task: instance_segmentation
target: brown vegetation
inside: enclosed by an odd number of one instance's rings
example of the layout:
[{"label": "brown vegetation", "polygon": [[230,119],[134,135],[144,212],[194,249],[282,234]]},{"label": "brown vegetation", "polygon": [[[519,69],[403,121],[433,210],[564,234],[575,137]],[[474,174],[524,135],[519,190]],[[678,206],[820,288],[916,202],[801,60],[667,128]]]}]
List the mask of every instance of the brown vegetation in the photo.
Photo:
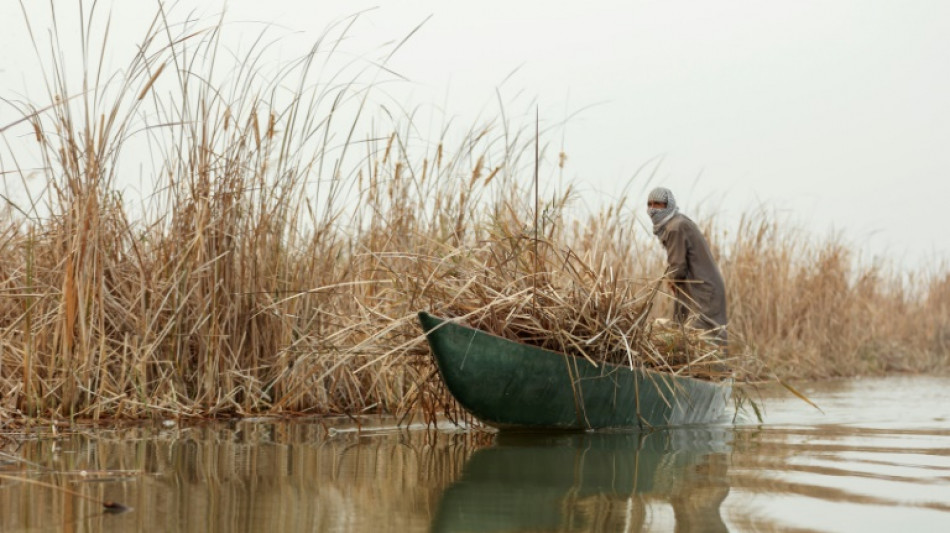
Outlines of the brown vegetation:
[{"label": "brown vegetation", "polygon": [[[21,106],[25,122],[3,129],[30,128],[48,187],[40,197],[10,203],[0,217],[0,411],[4,416],[83,417],[205,416],[258,413],[351,413],[452,409],[437,382],[414,316],[419,309],[461,317],[502,334],[519,324],[519,337],[591,356],[613,350],[616,362],[675,370],[650,335],[651,320],[668,312],[666,294],[657,291],[663,267],[659,244],[631,220],[642,202],[621,200],[590,216],[572,215],[572,192],[546,193],[537,212],[531,183],[535,135],[505,120],[432,141],[415,138],[410,117],[394,119],[389,135],[359,132],[371,88],[335,75],[324,85],[308,82],[317,52],[267,78],[254,70],[258,51],[240,59],[228,81],[218,83],[211,70],[220,27],[166,38],[167,24],[156,24],[131,64],[111,86],[99,85],[91,69],[75,88],[58,62],[50,75],[49,107]],[[857,266],[848,247],[836,241],[813,243],[767,215],[750,216],[729,236],[708,228],[730,291],[731,365],[750,381],[778,376],[812,378],[935,368],[946,361],[950,332],[950,277],[944,270],[909,278],[880,266]],[[148,138],[149,176],[155,191],[140,208],[123,195],[119,176],[129,143]],[[14,160],[2,160],[4,176],[30,177]],[[346,105],[354,118],[337,124]],[[599,335],[603,346],[580,350]]]}]

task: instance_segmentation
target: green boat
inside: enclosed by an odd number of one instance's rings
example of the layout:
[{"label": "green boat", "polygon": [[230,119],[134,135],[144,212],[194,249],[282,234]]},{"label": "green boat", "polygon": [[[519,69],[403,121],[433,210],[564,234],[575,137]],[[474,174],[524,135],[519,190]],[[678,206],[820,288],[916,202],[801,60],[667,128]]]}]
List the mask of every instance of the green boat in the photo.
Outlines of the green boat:
[{"label": "green boat", "polygon": [[420,311],[419,318],[445,385],[461,406],[485,424],[501,429],[588,430],[611,428],[634,428],[643,429],[714,423],[726,416],[725,407],[731,393],[730,382],[716,383],[659,372],[605,363],[595,365],[585,359],[515,342]]}]

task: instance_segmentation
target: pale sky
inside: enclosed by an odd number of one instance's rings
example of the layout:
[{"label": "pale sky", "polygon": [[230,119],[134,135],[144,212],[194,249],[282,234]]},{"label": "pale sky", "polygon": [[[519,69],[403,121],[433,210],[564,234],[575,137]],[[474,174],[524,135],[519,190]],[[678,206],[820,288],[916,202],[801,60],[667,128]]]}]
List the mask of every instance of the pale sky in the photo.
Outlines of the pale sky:
[{"label": "pale sky", "polygon": [[[685,212],[718,212],[724,224],[761,206],[777,209],[821,238],[836,229],[870,260],[877,255],[915,266],[950,257],[950,211],[945,205],[950,197],[950,1],[893,1],[811,0],[788,2],[726,0],[600,1],[409,1],[229,0],[227,40],[237,47],[256,36],[268,21],[293,34],[281,42],[281,56],[296,57],[336,19],[370,7],[350,33],[349,50],[372,50],[406,36],[414,27],[426,21],[390,61],[389,67],[404,77],[406,105],[444,106],[464,123],[499,112],[496,93],[534,97],[543,122],[555,123],[572,116],[551,142],[568,153],[565,176],[578,185],[591,203],[610,198],[625,187],[640,167],[663,158],[653,182],[640,175],[629,188],[638,192],[656,184],[672,188]],[[33,52],[26,49],[18,2],[0,3],[4,31],[0,38],[0,97],[26,93]],[[114,42],[135,41],[154,12],[154,1],[99,2],[112,7]],[[174,11],[214,20],[223,2],[190,0],[179,2]],[[66,24],[75,0],[53,0],[62,9],[60,24]],[[0,103],[0,127],[16,117]],[[48,12],[48,2],[27,2],[30,11]],[[646,225],[646,215],[638,210],[637,218]],[[132,49],[115,63],[126,62]]]}]

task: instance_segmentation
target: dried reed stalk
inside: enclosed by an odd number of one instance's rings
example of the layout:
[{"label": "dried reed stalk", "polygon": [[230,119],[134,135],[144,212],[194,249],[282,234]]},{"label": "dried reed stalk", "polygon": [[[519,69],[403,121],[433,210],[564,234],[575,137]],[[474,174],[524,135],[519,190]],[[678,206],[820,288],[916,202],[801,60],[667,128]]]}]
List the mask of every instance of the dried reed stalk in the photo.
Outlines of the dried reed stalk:
[{"label": "dried reed stalk", "polygon": [[[419,139],[411,112],[401,115],[371,99],[374,88],[359,68],[331,74],[321,47],[344,41],[349,25],[335,26],[311,54],[264,76],[265,39],[228,67],[215,52],[223,26],[202,30],[170,24],[163,9],[126,68],[101,85],[96,61],[107,53],[82,47],[89,70],[74,82],[57,51],[70,48],[54,39],[45,105],[22,104],[20,120],[0,133],[30,139],[48,187],[0,210],[0,416],[109,418],[314,413],[418,412],[464,419],[437,379],[414,313],[422,309],[463,319],[488,331],[593,360],[713,378],[724,364],[743,381],[780,377],[820,377],[937,368],[946,363],[950,336],[950,277],[945,266],[910,276],[878,265],[860,266],[844,242],[813,242],[765,212],[748,216],[728,237],[709,222],[706,231],[726,277],[731,314],[729,356],[653,326],[655,318],[669,314],[669,297],[657,289],[664,260],[651,234],[638,229],[624,198],[589,215],[576,213],[572,186],[539,190],[537,209],[525,184],[534,164],[534,132],[503,111],[500,119],[459,131],[447,127],[437,139]],[[146,168],[156,191],[139,205],[124,196],[119,173],[129,158]],[[0,173],[28,182],[30,171],[10,157],[0,158]]]}]

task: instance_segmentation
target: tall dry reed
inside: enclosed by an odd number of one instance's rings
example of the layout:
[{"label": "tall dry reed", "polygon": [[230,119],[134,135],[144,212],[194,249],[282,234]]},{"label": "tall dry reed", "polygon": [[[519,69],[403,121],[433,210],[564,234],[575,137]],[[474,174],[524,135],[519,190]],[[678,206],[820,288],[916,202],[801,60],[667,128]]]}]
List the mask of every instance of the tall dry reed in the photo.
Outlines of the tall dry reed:
[{"label": "tall dry reed", "polygon": [[[414,315],[420,309],[465,316],[490,330],[505,330],[517,317],[524,335],[559,348],[608,330],[612,345],[633,343],[642,357],[635,361],[630,350],[616,354],[616,361],[674,370],[662,353],[650,350],[645,325],[668,311],[668,298],[658,282],[664,266],[658,243],[630,219],[643,202],[624,198],[594,214],[577,215],[571,188],[545,187],[537,213],[531,178],[534,168],[534,124],[517,122],[510,113],[461,131],[448,127],[438,139],[419,139],[411,112],[401,116],[372,98],[378,64],[355,61],[334,72],[325,62],[349,28],[333,26],[308,56],[275,69],[267,63],[264,42],[229,64],[218,49],[223,24],[204,30],[170,24],[163,8],[125,69],[104,79],[95,60],[105,51],[83,47],[86,71],[74,81],[61,61],[51,61],[42,102],[19,104],[23,121],[4,128],[4,136],[29,132],[48,188],[8,204],[0,217],[0,412],[10,416],[106,418],[245,415],[255,413],[350,413],[387,412],[461,415],[437,381]],[[909,280],[880,266],[856,267],[848,247],[836,241],[813,242],[766,215],[750,216],[727,238],[716,227],[707,227],[729,287],[733,363],[745,379],[840,376],[896,370],[927,370],[945,363],[950,327],[950,283],[945,269]],[[153,191],[138,202],[127,196],[123,174],[131,160],[144,170]],[[5,157],[0,172],[29,182],[30,170]]]}]

